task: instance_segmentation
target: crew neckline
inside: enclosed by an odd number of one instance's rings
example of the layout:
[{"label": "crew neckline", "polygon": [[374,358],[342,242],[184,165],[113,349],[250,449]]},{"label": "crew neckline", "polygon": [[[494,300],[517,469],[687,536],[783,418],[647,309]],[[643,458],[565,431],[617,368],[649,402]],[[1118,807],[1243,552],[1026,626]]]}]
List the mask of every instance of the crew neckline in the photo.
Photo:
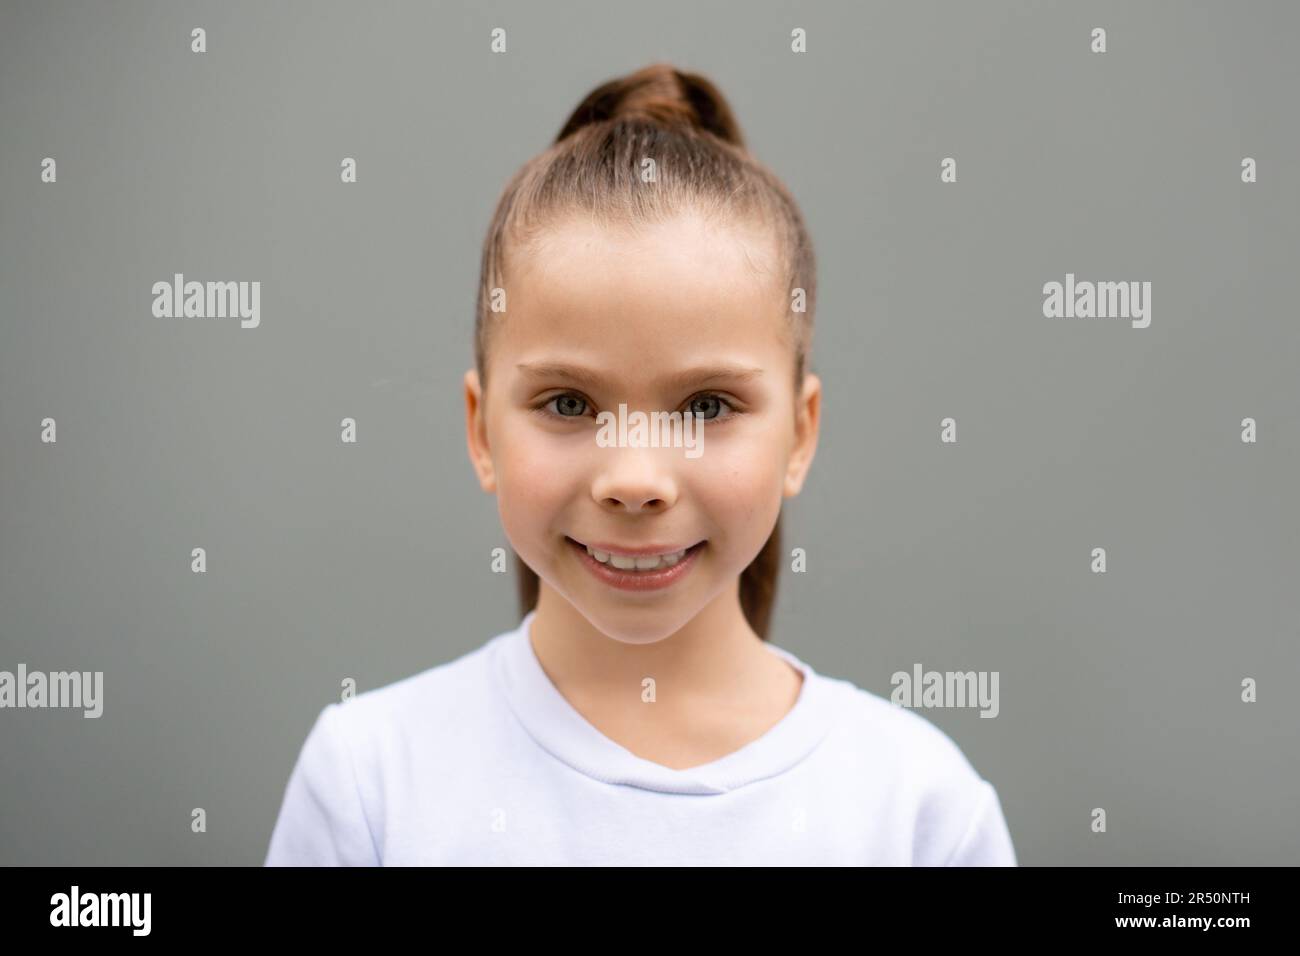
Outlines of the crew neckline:
[{"label": "crew neckline", "polygon": [[569,703],[543,669],[529,638],[536,609],[527,613],[516,628],[499,636],[494,666],[506,698],[522,725],[540,746],[572,768],[603,782],[671,793],[692,794],[721,794],[789,770],[811,753],[831,729],[835,714],[835,683],[823,677],[794,654],[767,641],[764,646],[796,667],[804,675],[799,696],[791,709],[759,738],[711,762],[686,769],[673,769],[638,756],[602,733]]}]

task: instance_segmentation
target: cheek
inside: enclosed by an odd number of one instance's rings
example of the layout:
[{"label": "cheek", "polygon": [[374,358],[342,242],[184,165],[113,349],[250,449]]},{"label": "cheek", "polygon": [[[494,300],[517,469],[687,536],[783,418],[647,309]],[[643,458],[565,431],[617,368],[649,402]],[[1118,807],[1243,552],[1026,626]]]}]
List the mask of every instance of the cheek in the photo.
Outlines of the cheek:
[{"label": "cheek", "polygon": [[706,510],[712,522],[739,546],[743,542],[747,551],[752,543],[755,553],[766,540],[780,510],[783,482],[783,462],[771,442],[736,436],[736,440],[716,440],[711,446],[706,442],[703,455],[694,464],[701,465],[691,486],[691,492]]},{"label": "cheek", "polygon": [[553,438],[519,423],[500,432],[494,442],[498,507],[505,533],[522,555],[532,542],[541,540],[548,533],[550,522],[571,494],[571,475],[565,465],[567,458],[557,454]]}]

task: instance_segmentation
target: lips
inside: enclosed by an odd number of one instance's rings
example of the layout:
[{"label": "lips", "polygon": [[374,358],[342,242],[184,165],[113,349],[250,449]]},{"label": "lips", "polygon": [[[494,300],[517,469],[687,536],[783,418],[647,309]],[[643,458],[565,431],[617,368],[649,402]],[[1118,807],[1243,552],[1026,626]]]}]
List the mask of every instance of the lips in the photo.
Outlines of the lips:
[{"label": "lips", "polygon": [[697,556],[707,542],[702,541],[674,552],[661,550],[664,546],[658,545],[605,552],[566,536],[566,540],[586,569],[605,583],[624,590],[652,590],[667,587],[683,577],[695,565]]},{"label": "lips", "polygon": [[669,554],[683,552],[704,542],[698,541],[678,544],[668,543],[655,543],[644,545],[624,545],[616,543],[595,541],[583,541],[571,537],[567,539],[579,545],[609,554],[625,557],[640,557],[661,556]]}]

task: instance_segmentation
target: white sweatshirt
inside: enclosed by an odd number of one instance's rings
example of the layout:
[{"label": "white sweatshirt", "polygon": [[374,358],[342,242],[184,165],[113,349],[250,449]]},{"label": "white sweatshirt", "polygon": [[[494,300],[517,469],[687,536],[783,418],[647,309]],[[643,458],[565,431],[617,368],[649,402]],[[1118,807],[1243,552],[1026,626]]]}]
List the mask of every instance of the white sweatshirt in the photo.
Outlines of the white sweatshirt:
[{"label": "white sweatshirt", "polygon": [[322,709],[290,775],[265,865],[1017,865],[996,790],[980,777],[951,738],[922,716],[842,680],[820,675],[793,654],[769,643],[764,645],[794,664],[806,678],[794,708],[756,741],[705,765],[677,771],[641,758],[600,733],[567,702],[541,668],[528,636],[534,610],[518,626],[459,658]]}]

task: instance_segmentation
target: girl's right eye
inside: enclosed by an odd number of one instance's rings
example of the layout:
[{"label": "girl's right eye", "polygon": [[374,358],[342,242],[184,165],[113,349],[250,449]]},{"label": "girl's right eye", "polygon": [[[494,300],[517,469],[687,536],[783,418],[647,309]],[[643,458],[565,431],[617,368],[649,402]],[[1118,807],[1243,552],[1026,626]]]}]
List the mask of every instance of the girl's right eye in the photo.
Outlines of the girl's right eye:
[{"label": "girl's right eye", "polygon": [[[574,418],[585,417],[587,406],[586,399],[572,393],[563,393],[552,397],[536,409],[554,417],[565,418]],[[552,405],[556,406],[556,411],[549,411]]]}]

